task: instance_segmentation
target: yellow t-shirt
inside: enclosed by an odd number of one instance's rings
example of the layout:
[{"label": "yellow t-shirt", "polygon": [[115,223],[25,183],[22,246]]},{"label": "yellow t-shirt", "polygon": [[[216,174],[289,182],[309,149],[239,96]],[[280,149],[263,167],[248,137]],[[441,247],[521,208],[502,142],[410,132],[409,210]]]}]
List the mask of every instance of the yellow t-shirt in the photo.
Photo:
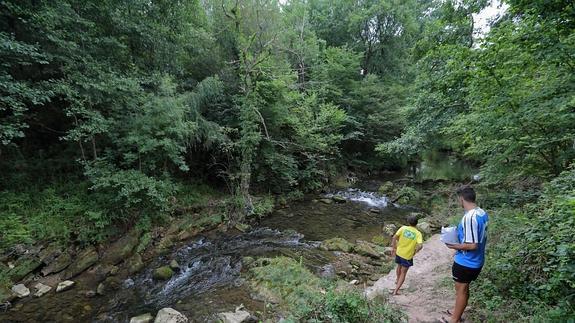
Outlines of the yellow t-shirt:
[{"label": "yellow t-shirt", "polygon": [[423,244],[422,234],[415,228],[411,226],[402,226],[395,234],[395,236],[399,236],[399,240],[397,244],[396,254],[401,257],[407,260],[411,260],[415,254],[416,244]]}]

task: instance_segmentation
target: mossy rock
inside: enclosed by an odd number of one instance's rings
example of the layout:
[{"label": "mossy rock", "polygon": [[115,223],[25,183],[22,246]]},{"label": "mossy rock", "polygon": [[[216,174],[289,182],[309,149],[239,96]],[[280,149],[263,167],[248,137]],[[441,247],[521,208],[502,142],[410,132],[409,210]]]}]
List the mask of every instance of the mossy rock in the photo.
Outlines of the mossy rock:
[{"label": "mossy rock", "polygon": [[99,257],[97,252],[95,248],[91,247],[81,252],[76,258],[78,259],[74,263],[69,266],[64,275],[63,279],[69,279],[79,274],[93,265],[97,262]]},{"label": "mossy rock", "polygon": [[392,195],[395,189],[394,183],[390,181],[386,181],[378,188],[378,192],[382,195],[388,196]]},{"label": "mossy rock", "polygon": [[168,266],[165,266],[158,268],[154,271],[153,276],[154,279],[159,280],[169,280],[174,274],[173,270]]},{"label": "mossy rock", "polygon": [[347,201],[344,197],[339,195],[336,195],[332,197],[332,200],[337,203],[346,203]]},{"label": "mossy rock", "polygon": [[346,240],[342,238],[333,238],[324,241],[321,243],[320,248],[327,251],[340,251],[348,253],[352,251],[354,247],[354,245]]},{"label": "mossy rock", "polygon": [[139,234],[135,229],[134,231],[116,241],[106,250],[105,255],[102,260],[103,263],[108,264],[114,265],[120,262],[130,256],[134,249],[138,246],[139,242]]},{"label": "mossy rock", "polygon": [[43,276],[44,275],[45,276],[53,273],[57,273],[67,268],[72,262],[72,258],[69,253],[65,251],[49,265],[41,270]]},{"label": "mossy rock", "polygon": [[427,222],[421,222],[417,224],[416,228],[425,235],[427,236],[431,235],[432,231],[431,225]]},{"label": "mossy rock", "polygon": [[319,201],[325,204],[332,204],[333,202],[333,200],[328,198],[321,198],[323,199],[319,199]]},{"label": "mossy rock", "polygon": [[62,253],[62,251],[60,247],[56,245],[49,245],[38,253],[39,258],[44,264],[48,265],[50,264],[58,258]]},{"label": "mossy rock", "polygon": [[144,264],[140,255],[140,254],[136,253],[133,255],[127,260],[125,265],[127,271],[129,275],[132,275],[138,272],[144,268]]},{"label": "mossy rock", "polygon": [[393,236],[396,232],[398,229],[398,227],[394,224],[389,224],[385,225],[383,230],[385,234],[389,236]]},{"label": "mossy rock", "polygon": [[23,256],[16,261],[15,266],[8,272],[8,276],[12,281],[17,282],[21,280],[29,274],[39,268],[42,264],[41,260],[33,256]]},{"label": "mossy rock", "polygon": [[14,300],[16,297],[16,296],[8,287],[0,285],[0,304]]},{"label": "mossy rock", "polygon": [[168,235],[163,238],[160,241],[157,247],[157,252],[160,254],[164,254],[170,251],[170,250],[174,244],[174,240],[178,237],[174,237],[170,235]]},{"label": "mossy rock", "polygon": [[246,268],[249,268],[255,263],[255,259],[253,257],[249,256],[246,256],[242,258],[242,266]]},{"label": "mossy rock", "polygon": [[378,259],[379,258],[381,257],[380,253],[375,249],[375,246],[373,246],[369,243],[365,241],[358,240],[355,245],[353,249],[354,253],[364,256]]},{"label": "mossy rock", "polygon": [[341,189],[345,189],[351,187],[351,183],[349,182],[345,176],[339,176],[334,179],[332,184],[334,188]]},{"label": "mossy rock", "polygon": [[152,236],[150,232],[146,232],[140,237],[140,241],[135,251],[136,253],[140,253],[144,251],[150,244],[152,240]]},{"label": "mossy rock", "polygon": [[371,242],[375,244],[376,245],[384,247],[388,246],[390,243],[390,239],[381,235],[377,235],[372,238]]},{"label": "mossy rock", "polygon": [[122,281],[120,278],[116,277],[108,277],[107,279],[102,282],[103,286],[105,292],[114,291],[120,289],[122,285]]}]

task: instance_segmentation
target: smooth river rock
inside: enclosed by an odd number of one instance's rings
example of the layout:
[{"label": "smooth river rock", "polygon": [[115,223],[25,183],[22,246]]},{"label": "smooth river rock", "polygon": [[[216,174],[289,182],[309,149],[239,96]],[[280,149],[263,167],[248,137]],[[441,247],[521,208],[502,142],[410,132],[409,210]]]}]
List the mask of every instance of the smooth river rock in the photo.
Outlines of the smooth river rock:
[{"label": "smooth river rock", "polygon": [[152,322],[153,318],[153,317],[150,313],[146,313],[135,317],[132,317],[129,322],[130,323],[148,323]]},{"label": "smooth river rock", "polygon": [[13,286],[11,290],[17,297],[22,298],[26,297],[30,295],[30,290],[23,284],[19,284],[14,286]]},{"label": "smooth river rock", "polygon": [[75,282],[70,280],[66,280],[61,282],[57,285],[56,292],[62,292],[71,289],[75,284]]},{"label": "smooth river rock", "polygon": [[188,322],[188,318],[179,312],[171,308],[163,308],[158,312],[156,317],[154,321],[154,323],[186,323]]},{"label": "smooth river rock", "polygon": [[219,313],[218,316],[223,322],[224,323],[241,323],[246,321],[251,317],[250,313],[244,310],[237,310],[234,312],[229,312]]},{"label": "smooth river rock", "polygon": [[49,291],[53,288],[49,286],[41,283],[39,283],[35,285],[36,292],[34,294],[35,297],[40,297],[49,292]]}]

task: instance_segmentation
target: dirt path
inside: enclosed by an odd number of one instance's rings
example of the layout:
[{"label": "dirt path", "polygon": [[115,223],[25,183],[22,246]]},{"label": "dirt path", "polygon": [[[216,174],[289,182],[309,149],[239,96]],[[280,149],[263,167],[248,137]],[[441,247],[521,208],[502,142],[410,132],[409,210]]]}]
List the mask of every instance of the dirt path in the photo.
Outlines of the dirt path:
[{"label": "dirt path", "polygon": [[[453,306],[454,298],[453,283],[451,277],[452,253],[440,240],[438,235],[434,235],[424,243],[424,247],[414,258],[414,266],[410,268],[405,281],[398,296],[389,296],[390,302],[400,307],[408,316],[410,322],[436,322],[443,317],[447,318],[443,311]],[[378,295],[387,294],[395,287],[396,275],[394,269],[389,274],[379,279],[373,286],[366,289],[367,298],[372,298]]]}]

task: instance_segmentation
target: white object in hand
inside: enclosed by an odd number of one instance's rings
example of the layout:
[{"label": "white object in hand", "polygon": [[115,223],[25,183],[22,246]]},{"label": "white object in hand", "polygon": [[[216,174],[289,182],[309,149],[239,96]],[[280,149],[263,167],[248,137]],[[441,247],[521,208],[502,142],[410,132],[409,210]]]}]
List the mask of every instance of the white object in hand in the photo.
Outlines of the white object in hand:
[{"label": "white object in hand", "polygon": [[455,244],[459,243],[458,235],[456,227],[442,227],[441,230],[441,241],[447,244]]}]

